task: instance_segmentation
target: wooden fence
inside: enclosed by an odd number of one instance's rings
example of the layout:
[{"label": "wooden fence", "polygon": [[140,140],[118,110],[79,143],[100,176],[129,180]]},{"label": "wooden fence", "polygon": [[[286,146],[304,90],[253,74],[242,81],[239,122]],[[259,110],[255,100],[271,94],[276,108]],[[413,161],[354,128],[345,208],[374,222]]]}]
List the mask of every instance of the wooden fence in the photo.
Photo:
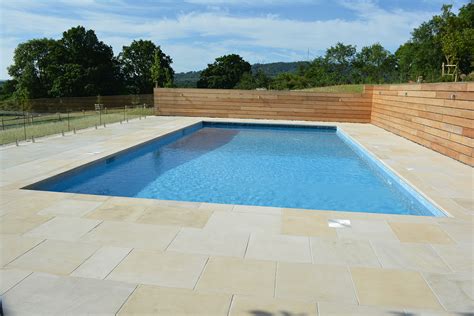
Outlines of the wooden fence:
[{"label": "wooden fence", "polygon": [[441,83],[437,84],[416,84],[367,86],[366,90],[373,93],[371,123],[448,156],[473,166],[474,138],[474,83]]},{"label": "wooden fence", "polygon": [[158,115],[185,116],[194,116],[232,118],[281,119],[298,120],[354,122],[370,122],[371,108],[371,96],[367,94],[349,93],[323,93],[288,91],[224,90],[210,89],[178,89],[156,88],[154,92],[154,104]]}]

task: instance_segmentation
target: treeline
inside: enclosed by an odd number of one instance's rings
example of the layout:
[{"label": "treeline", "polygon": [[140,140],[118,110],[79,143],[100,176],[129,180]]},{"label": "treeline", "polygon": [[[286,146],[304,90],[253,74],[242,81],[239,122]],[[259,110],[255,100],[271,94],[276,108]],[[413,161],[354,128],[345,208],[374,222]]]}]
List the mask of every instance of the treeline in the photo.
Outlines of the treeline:
[{"label": "treeline", "polygon": [[[198,87],[205,88],[229,88],[252,89],[258,88],[277,89],[300,89],[318,86],[349,84],[394,83],[416,81],[429,82],[463,80],[474,80],[474,3],[469,3],[462,7],[457,15],[451,12],[452,5],[443,5],[441,15],[436,16],[414,29],[410,40],[399,47],[397,51],[393,54],[378,43],[363,48],[358,51],[355,46],[338,43],[326,51],[325,55],[317,58],[307,65],[301,65],[296,73],[282,73],[273,78],[262,71],[250,72],[248,63],[236,55],[222,56],[200,73]],[[442,64],[451,65],[445,68],[445,74],[451,74],[442,76]]]},{"label": "treeline", "polygon": [[150,41],[144,40],[133,41],[129,46],[124,46],[118,56],[114,56],[112,47],[99,40],[93,30],[86,30],[82,25],[65,31],[60,40],[48,39],[33,39],[18,45],[14,53],[14,63],[8,68],[8,72],[13,79],[2,83],[2,99],[13,97],[18,99],[49,98],[59,97],[151,93],[154,85],[165,86],[172,86],[174,72],[171,66],[173,60],[162,51],[160,47]]},{"label": "treeline", "polygon": [[[271,78],[275,77],[282,73],[297,73],[300,68],[304,66],[307,66],[311,63],[307,61],[299,61],[295,62],[285,62],[263,63],[257,63],[251,65],[251,71],[253,75],[260,71]],[[190,71],[188,72],[176,73],[174,79],[174,83],[176,87],[183,88],[197,88],[197,83],[200,78],[201,71]]]},{"label": "treeline", "polygon": [[[189,73],[187,85],[195,81],[198,88],[281,89],[294,89],[341,84],[406,82],[411,81],[451,81],[455,78],[462,80],[474,80],[474,3],[468,3],[462,7],[457,15],[452,12],[450,5],[443,5],[441,13],[413,30],[411,39],[392,53],[377,43],[357,50],[355,46],[338,43],[326,51],[325,55],[308,62],[301,62],[296,70],[279,73],[284,65],[274,64],[273,73],[261,65],[252,66],[238,55],[232,54],[220,57],[202,71]],[[60,97],[125,94],[142,94],[151,93],[154,86],[173,87],[175,74],[172,65],[172,58],[164,53],[158,45],[148,40],[133,41],[115,57],[111,47],[98,39],[94,31],[78,26],[64,32],[61,39],[35,39],[19,44],[14,53],[14,63],[7,69],[12,79],[1,84],[0,99],[24,100],[34,98],[56,98]],[[442,77],[441,67],[443,63],[453,66],[445,68],[451,75]]]}]

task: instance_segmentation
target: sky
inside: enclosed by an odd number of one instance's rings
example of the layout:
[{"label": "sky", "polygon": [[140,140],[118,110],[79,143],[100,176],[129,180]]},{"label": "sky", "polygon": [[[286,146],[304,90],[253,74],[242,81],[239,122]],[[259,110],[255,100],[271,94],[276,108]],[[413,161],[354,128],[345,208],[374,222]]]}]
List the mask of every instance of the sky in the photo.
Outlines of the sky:
[{"label": "sky", "polygon": [[393,52],[403,43],[409,39],[411,30],[438,13],[443,3],[453,4],[456,11],[469,0],[274,0],[121,0],[0,0],[0,79],[8,79],[7,67],[12,64],[14,51],[18,44],[33,38],[60,38],[63,31],[78,25],[95,30],[99,39],[112,47],[116,55],[134,40],[142,39],[151,40],[161,47],[164,52],[172,57],[174,71],[179,72],[203,69],[217,57],[231,53],[237,53],[250,63],[265,63],[283,61],[311,60],[323,54],[327,48],[339,42],[355,45],[359,48],[378,42]]}]

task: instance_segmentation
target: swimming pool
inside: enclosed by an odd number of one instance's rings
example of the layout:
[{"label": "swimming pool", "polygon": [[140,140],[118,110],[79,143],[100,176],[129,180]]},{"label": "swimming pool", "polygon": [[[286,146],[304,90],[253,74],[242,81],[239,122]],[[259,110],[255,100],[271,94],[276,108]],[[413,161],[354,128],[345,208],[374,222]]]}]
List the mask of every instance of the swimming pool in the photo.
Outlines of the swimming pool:
[{"label": "swimming pool", "polygon": [[326,210],[432,216],[446,215],[375,159],[343,132],[335,127],[202,122],[86,166],[27,187],[30,189],[115,196],[231,204]]}]

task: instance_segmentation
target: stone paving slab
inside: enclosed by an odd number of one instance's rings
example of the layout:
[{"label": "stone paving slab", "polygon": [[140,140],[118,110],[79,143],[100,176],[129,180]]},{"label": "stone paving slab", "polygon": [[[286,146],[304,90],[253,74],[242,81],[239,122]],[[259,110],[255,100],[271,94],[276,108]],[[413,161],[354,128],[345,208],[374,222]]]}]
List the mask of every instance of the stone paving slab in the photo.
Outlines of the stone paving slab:
[{"label": "stone paving slab", "polygon": [[3,297],[3,306],[5,315],[83,315],[87,314],[106,315],[112,315],[116,313],[123,303],[136,287],[134,284],[83,278],[63,277],[55,275],[39,273],[33,273],[16,286],[6,293]]},{"label": "stone paving slab", "polygon": [[[78,132],[74,135],[48,137],[29,143],[0,147],[0,282],[5,310],[18,314],[42,313],[47,314],[122,314],[141,313],[223,315],[253,315],[257,312],[278,314],[283,312],[328,315],[451,315],[474,311],[473,276],[474,172],[472,168],[369,124],[223,119],[205,119],[217,121],[271,122],[320,125],[335,125],[352,137],[386,165],[450,215],[446,217],[431,217],[274,208],[177,201],[166,201],[27,190],[23,187],[203,120],[189,117],[150,117],[144,120]],[[347,227],[331,228],[328,223],[342,219],[351,223]]]},{"label": "stone paving slab", "polygon": [[197,315],[207,315],[224,316],[228,314],[228,310],[231,303],[232,296],[223,294],[209,294],[197,293],[191,290],[177,289],[160,287],[145,285],[140,285],[135,291],[120,311],[119,315]]},{"label": "stone paving slab", "polygon": [[170,287],[193,289],[207,261],[207,256],[184,254],[180,253],[139,250],[134,249],[108,276],[107,279],[121,281]]}]

